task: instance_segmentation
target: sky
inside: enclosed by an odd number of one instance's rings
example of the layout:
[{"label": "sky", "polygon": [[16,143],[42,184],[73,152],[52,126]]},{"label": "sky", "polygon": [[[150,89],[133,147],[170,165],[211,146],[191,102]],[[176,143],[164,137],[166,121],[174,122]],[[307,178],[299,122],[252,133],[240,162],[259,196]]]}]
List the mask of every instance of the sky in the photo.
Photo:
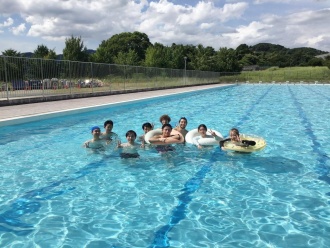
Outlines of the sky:
[{"label": "sky", "polygon": [[240,44],[255,45],[263,42],[281,45],[288,48],[307,47],[315,48],[330,53],[330,0],[0,0],[0,54],[8,49],[13,49],[19,52],[32,52],[40,45],[45,45],[50,49],[54,49],[57,54],[62,54],[65,46],[65,40],[71,37],[80,37],[87,48],[96,50],[103,40],[107,40],[117,33],[138,31],[147,34],[151,43],[159,43],[170,46],[174,43],[183,44],[210,46],[217,50],[224,47],[236,49]]}]

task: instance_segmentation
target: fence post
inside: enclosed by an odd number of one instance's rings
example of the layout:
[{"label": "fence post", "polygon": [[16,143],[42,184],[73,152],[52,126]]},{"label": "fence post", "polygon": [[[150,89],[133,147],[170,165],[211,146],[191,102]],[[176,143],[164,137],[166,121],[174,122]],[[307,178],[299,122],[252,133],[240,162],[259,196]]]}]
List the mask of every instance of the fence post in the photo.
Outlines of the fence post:
[{"label": "fence post", "polygon": [[109,89],[111,93],[111,66],[109,63],[109,77],[110,75],[109,79],[110,83],[109,81]]},{"label": "fence post", "polygon": [[43,66],[42,61],[44,60],[40,59],[41,74],[42,86],[42,95],[44,98],[44,81],[43,70]]},{"label": "fence post", "polygon": [[72,97],[72,79],[71,66],[71,62],[69,59],[68,63],[69,61],[69,80],[70,94]]},{"label": "fence post", "polygon": [[94,79],[93,78],[93,64],[91,61],[91,83],[92,93],[94,93],[93,88]]},{"label": "fence post", "polygon": [[5,76],[6,88],[6,92],[7,100],[9,100],[9,92],[8,87],[9,89],[8,85],[8,81],[7,68],[6,57],[2,57],[4,58],[4,62]]}]

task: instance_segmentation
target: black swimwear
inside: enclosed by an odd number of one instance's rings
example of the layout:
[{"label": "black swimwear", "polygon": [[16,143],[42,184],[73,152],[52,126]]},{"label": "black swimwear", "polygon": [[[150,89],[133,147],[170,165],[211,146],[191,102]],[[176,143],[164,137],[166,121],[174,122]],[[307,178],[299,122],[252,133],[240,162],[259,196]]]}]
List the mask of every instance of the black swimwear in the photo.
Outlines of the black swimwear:
[{"label": "black swimwear", "polygon": [[[241,146],[246,146],[246,147],[248,146],[252,146],[256,145],[256,142],[251,140],[243,140],[240,142],[244,145]],[[222,140],[219,142],[220,147],[224,147],[224,143],[228,141],[231,141],[231,139],[229,138]]]},{"label": "black swimwear", "polygon": [[138,158],[141,156],[137,153],[121,153],[120,156],[122,158]]},{"label": "black swimwear", "polygon": [[163,152],[174,151],[175,149],[173,146],[169,145],[158,145],[160,146],[156,146],[156,150],[159,152]]}]

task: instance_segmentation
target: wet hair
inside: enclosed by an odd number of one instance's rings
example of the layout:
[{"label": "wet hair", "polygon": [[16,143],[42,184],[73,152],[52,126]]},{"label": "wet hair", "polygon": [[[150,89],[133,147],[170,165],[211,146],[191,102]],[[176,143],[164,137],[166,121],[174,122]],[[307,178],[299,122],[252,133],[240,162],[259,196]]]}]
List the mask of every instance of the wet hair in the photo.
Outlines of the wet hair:
[{"label": "wet hair", "polygon": [[198,132],[202,126],[204,128],[207,130],[207,128],[205,124],[200,124],[198,127]]},{"label": "wet hair", "polygon": [[142,125],[142,126],[143,131],[145,127],[152,129],[152,127],[151,123],[147,122]]},{"label": "wet hair", "polygon": [[130,130],[126,132],[126,137],[130,135],[131,134],[133,134],[135,137],[136,139],[137,135],[136,132],[132,130]]},{"label": "wet hair", "polygon": [[166,114],[164,115],[162,115],[159,120],[161,123],[163,119],[167,120],[169,123],[171,120],[171,118]]},{"label": "wet hair", "polygon": [[239,130],[236,128],[232,128],[231,130],[230,128],[230,133],[233,132],[238,136],[239,136]]},{"label": "wet hair", "polygon": [[108,120],[104,122],[104,128],[109,124],[113,126],[113,121],[112,120]]},{"label": "wet hair", "polygon": [[162,126],[162,130],[166,127],[171,127],[169,128],[173,129],[171,125],[172,124],[167,124],[169,123],[165,124]]},{"label": "wet hair", "polygon": [[182,120],[184,120],[188,123],[187,119],[185,117],[181,117],[179,120],[179,122]]}]

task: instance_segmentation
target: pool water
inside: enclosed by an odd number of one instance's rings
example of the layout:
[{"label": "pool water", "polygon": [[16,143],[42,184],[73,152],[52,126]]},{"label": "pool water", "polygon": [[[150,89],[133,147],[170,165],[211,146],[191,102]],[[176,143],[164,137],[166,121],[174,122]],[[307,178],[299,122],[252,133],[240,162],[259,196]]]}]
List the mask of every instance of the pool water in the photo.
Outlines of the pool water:
[{"label": "pool water", "polygon": [[[330,144],[329,140],[330,100],[330,87],[325,85],[244,85],[200,91],[195,93],[152,99],[135,103],[94,110],[90,112],[4,127],[0,131],[1,178],[0,183],[0,247],[317,247],[329,247],[330,241]],[[237,127],[243,133],[261,136],[268,142],[264,150],[250,154],[223,152],[217,147],[200,150],[190,145],[176,145],[176,151],[161,154],[151,147],[139,151],[140,159],[121,159],[118,150],[110,149],[105,152],[91,153],[81,147],[83,142],[91,138],[90,127],[97,125],[102,126],[106,119],[114,120],[114,130],[124,143],[126,130],[133,129],[141,136],[143,123],[149,121],[160,127],[159,118],[162,114],[170,114],[172,126],[184,115],[188,120],[187,130],[195,128],[202,123],[226,136],[230,128]]]}]

